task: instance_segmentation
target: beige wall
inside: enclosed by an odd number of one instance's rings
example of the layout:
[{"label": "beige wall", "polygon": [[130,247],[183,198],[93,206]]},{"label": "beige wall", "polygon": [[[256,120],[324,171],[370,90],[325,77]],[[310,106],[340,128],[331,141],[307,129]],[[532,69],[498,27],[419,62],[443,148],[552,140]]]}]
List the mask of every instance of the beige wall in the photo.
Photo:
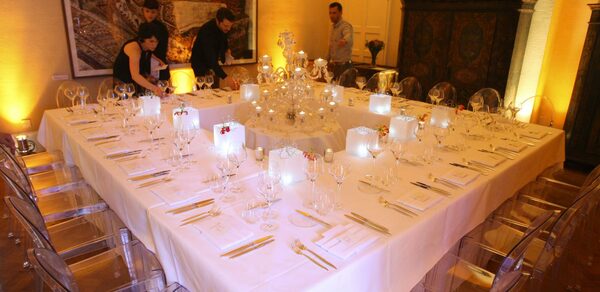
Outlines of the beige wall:
[{"label": "beige wall", "polygon": [[[0,107],[0,131],[17,132],[29,130],[22,127],[20,120],[27,118],[32,119],[33,130],[37,129],[44,110],[55,107],[54,95],[61,81],[53,81],[51,76],[65,74],[71,77],[71,71],[62,6],[62,0],[20,0],[18,1],[0,1],[0,10],[2,14],[0,21],[0,44]],[[328,0],[296,0],[288,1],[260,0],[258,10],[258,26],[259,30],[258,43],[258,54],[272,54],[275,62],[282,62],[281,51],[276,45],[278,33],[286,28],[296,34],[297,47],[306,51],[311,58],[325,55],[328,24],[327,8]],[[89,87],[92,92],[96,91],[102,77],[78,78],[77,81]],[[255,66],[248,66],[251,70]]]}]

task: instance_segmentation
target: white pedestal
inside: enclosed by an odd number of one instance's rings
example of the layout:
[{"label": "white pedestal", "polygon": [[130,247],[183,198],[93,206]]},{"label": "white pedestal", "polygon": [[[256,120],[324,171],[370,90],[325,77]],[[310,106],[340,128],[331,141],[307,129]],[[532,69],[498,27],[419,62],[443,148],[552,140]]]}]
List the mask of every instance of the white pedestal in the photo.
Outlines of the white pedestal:
[{"label": "white pedestal", "polygon": [[369,110],[372,112],[379,114],[388,114],[391,110],[391,97],[390,95],[378,94],[374,94],[370,96],[369,106]]},{"label": "white pedestal", "polygon": [[359,127],[351,129],[347,130],[346,143],[346,152],[351,155],[359,157],[369,157],[369,153],[367,149],[367,145],[371,143],[376,143],[378,139],[378,135],[377,131],[369,128],[363,127]]}]

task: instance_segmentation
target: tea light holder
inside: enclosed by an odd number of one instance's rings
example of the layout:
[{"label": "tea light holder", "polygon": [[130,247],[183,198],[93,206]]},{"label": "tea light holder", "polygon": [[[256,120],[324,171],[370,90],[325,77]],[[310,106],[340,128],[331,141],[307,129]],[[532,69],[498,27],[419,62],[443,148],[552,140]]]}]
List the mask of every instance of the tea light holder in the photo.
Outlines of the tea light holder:
[{"label": "tea light holder", "polygon": [[255,107],[256,117],[259,118],[260,118],[260,113],[262,112],[262,108],[261,106],[257,106]]},{"label": "tea light holder", "polygon": [[264,160],[264,151],[263,147],[260,147],[260,146],[255,149],[255,160],[259,162]]},{"label": "tea light holder", "polygon": [[330,110],[330,112],[332,112],[333,113],[337,105],[338,104],[334,101],[331,101],[327,104]]},{"label": "tea light holder", "polygon": [[322,107],[321,106],[318,110],[318,114],[321,120],[324,119],[325,113],[325,109]]},{"label": "tea light holder", "polygon": [[305,179],[304,169],[307,160],[305,159],[302,151],[292,147],[286,147],[284,148],[276,149],[269,151],[269,167],[270,169],[277,165],[279,167],[281,175],[281,181],[283,185],[289,185]]},{"label": "tea light holder", "polygon": [[365,127],[357,127],[357,128],[348,129],[346,139],[346,152],[351,155],[363,158],[365,157],[369,157],[369,153],[367,149],[367,145],[371,143],[376,143],[378,139],[378,133],[376,130]]},{"label": "tea light holder", "polygon": [[141,116],[148,116],[159,115],[161,111],[161,105],[160,98],[156,96],[142,96],[138,99],[140,99],[142,103],[141,108]]},{"label": "tea light holder", "polygon": [[269,109],[267,113],[268,113],[269,119],[272,122],[274,118],[275,114],[275,111],[273,109]]},{"label": "tea light holder", "polygon": [[260,92],[259,85],[257,84],[242,84],[240,87],[240,97],[244,100],[248,101],[252,101],[258,99],[260,96]]},{"label": "tea light holder", "polygon": [[372,112],[379,114],[388,114],[391,110],[391,97],[390,95],[380,94],[374,94],[370,96],[369,105],[369,110]]},{"label": "tea light holder", "polygon": [[449,126],[450,122],[454,117],[455,113],[454,109],[446,106],[437,105],[432,108],[430,121],[430,125],[437,127],[443,128],[447,128]]},{"label": "tea light holder", "polygon": [[17,150],[21,153],[26,154],[24,153],[29,153],[30,150],[31,152],[30,145],[30,141],[28,140],[26,135],[19,135],[15,136],[17,143]]},{"label": "tea light holder", "polygon": [[173,121],[173,125],[174,129],[180,130],[199,129],[200,127],[200,121],[199,112],[196,108],[190,107],[185,107],[181,108],[177,108],[173,109],[172,113]]},{"label": "tea light holder", "polygon": [[270,94],[269,90],[265,89],[264,89],[261,94],[263,99],[265,100],[263,101],[268,101]]},{"label": "tea light holder", "polygon": [[418,120],[414,117],[401,115],[399,116],[393,117],[390,121],[389,134],[389,138],[393,139],[397,139],[402,141],[406,141],[411,140],[415,138],[414,131],[418,124]]},{"label": "tea light holder", "polygon": [[[214,144],[218,151],[222,153],[226,153],[229,148],[234,147],[238,147],[245,143],[245,127],[237,122],[227,122],[213,125],[213,130]],[[229,131],[221,131],[226,128],[229,127]]]},{"label": "tea light holder", "polygon": [[326,148],[324,154],[324,162],[329,163],[333,162],[334,157],[334,153],[332,149],[330,148]]}]

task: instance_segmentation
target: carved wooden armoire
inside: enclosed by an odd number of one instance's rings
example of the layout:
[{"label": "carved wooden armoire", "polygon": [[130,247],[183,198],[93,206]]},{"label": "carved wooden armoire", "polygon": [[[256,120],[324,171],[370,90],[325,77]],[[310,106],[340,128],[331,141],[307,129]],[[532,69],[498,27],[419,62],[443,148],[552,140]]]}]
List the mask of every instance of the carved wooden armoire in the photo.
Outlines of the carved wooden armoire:
[{"label": "carved wooden armoire", "polygon": [[442,81],[449,81],[457,88],[459,103],[466,104],[470,96],[481,88],[488,87],[496,89],[503,95],[508,77],[519,18],[519,10],[522,0],[405,0],[403,32],[399,48],[398,66],[402,76],[416,76],[421,83],[424,97],[433,85]]}]

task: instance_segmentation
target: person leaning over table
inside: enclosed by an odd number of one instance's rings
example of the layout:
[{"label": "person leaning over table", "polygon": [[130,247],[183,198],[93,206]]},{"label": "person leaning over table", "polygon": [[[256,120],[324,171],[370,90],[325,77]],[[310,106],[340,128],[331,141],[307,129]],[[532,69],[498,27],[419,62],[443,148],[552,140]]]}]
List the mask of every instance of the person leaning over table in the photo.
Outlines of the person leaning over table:
[{"label": "person leaning over table", "polygon": [[162,97],[164,94],[160,88],[147,79],[149,75],[147,69],[151,67],[148,65],[150,56],[144,52],[151,52],[155,50],[158,44],[157,33],[157,27],[152,23],[144,23],[139,26],[138,34],[136,38],[128,41],[122,46],[115,60],[113,67],[113,76],[117,82],[130,83],[135,83],[140,87],[151,91],[156,95]]},{"label": "person leaning over table", "polygon": [[[210,70],[214,71],[218,78],[223,79],[224,85],[233,89],[238,89],[240,84],[232,77],[227,75],[219,63],[219,61],[225,64],[229,63],[232,58],[231,51],[228,46],[227,34],[231,30],[235,17],[232,11],[227,8],[220,8],[216,14],[216,18],[208,21],[201,27],[193,44],[191,58],[191,65],[194,72],[195,76],[202,76],[207,74]],[[219,80],[217,78],[212,86],[219,88]]]},{"label": "person leaning over table", "polygon": [[[151,53],[152,59],[157,61],[160,67],[167,67],[164,69],[159,71],[159,80],[170,80],[170,72],[167,66],[167,61],[166,54],[167,56],[169,34],[166,25],[158,19],[159,7],[159,2],[156,0],[145,0],[142,9],[144,19],[146,23],[151,23],[155,25],[157,30],[157,34],[158,44],[155,50]],[[151,62],[149,62],[150,68],[144,68],[143,70],[147,72],[153,72],[151,68],[152,67]]]},{"label": "person leaning over table", "polygon": [[329,3],[329,17],[332,23],[332,27],[329,38],[327,59],[333,68],[334,76],[337,79],[346,70],[352,67],[351,57],[353,42],[353,26],[342,18],[343,10],[342,5],[338,2]]},{"label": "person leaning over table", "polygon": [[11,134],[2,132],[0,132],[0,144],[7,146],[11,151],[12,152],[14,153],[16,149],[15,144],[15,142],[12,137]]}]

